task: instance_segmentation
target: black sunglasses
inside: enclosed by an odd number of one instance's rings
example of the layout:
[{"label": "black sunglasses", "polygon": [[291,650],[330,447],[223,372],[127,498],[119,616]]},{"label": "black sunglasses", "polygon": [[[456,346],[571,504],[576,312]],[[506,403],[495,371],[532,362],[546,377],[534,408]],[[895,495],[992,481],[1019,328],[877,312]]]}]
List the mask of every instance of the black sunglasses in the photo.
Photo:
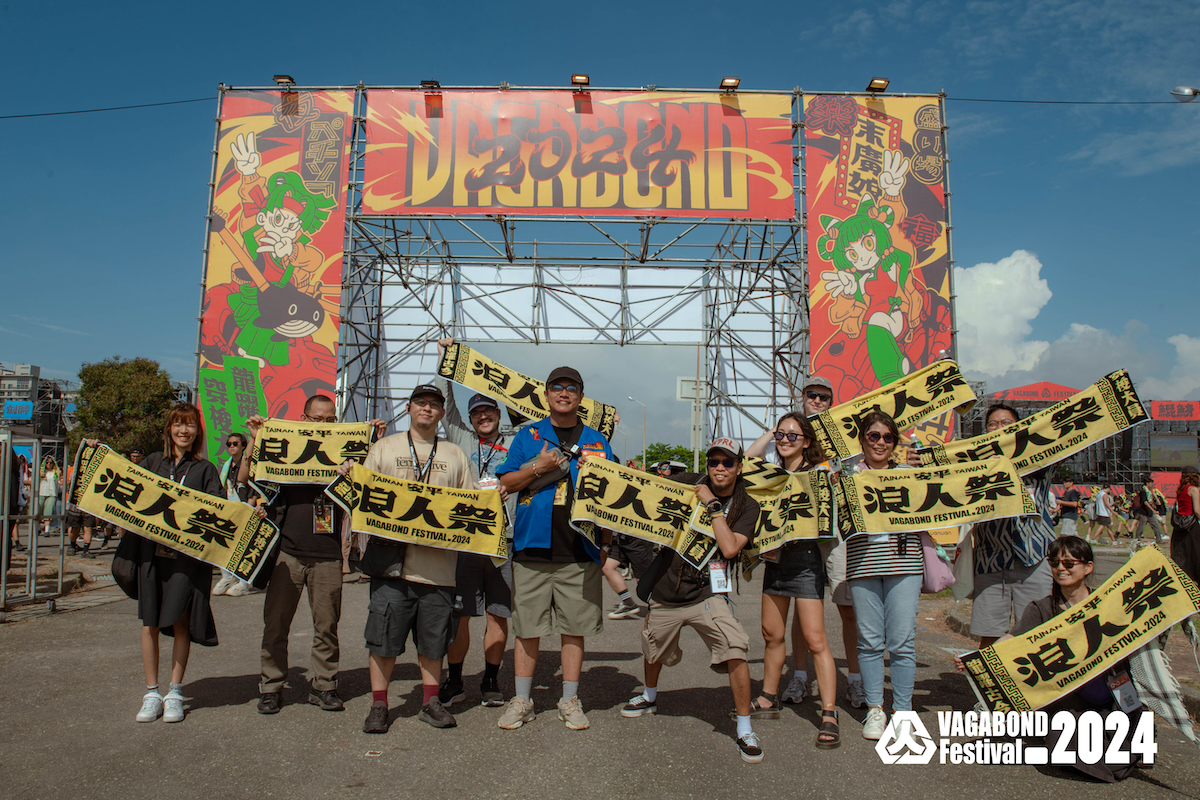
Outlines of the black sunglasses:
[{"label": "black sunglasses", "polygon": [[776,431],[774,434],[774,438],[776,442],[782,442],[786,437],[787,441],[794,443],[800,437],[808,438],[805,434],[794,432],[786,432]]},{"label": "black sunglasses", "polygon": [[231,440],[226,441],[226,447],[231,447],[237,445],[241,445],[241,440]]},{"label": "black sunglasses", "polygon": [[1064,569],[1071,569],[1078,565],[1088,563],[1084,561],[1071,559],[1065,559],[1047,558],[1047,561],[1051,568],[1057,568],[1061,565]]},{"label": "black sunglasses", "polygon": [[875,443],[882,439],[887,445],[895,444],[897,440],[891,433],[881,434],[876,431],[871,431],[866,434],[867,441]]},{"label": "black sunglasses", "polygon": [[806,391],[805,395],[808,399],[816,401],[822,401],[830,404],[832,400],[832,395],[811,391]]},{"label": "black sunglasses", "polygon": [[708,468],[715,468],[719,466],[723,466],[727,469],[731,469],[739,462],[732,458],[716,458],[710,457],[707,461]]}]

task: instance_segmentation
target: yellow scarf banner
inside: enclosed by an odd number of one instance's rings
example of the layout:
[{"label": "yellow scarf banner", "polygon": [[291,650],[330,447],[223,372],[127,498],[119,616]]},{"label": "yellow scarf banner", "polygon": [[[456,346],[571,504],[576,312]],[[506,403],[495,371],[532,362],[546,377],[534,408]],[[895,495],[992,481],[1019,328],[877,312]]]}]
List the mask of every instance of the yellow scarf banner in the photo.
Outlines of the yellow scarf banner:
[{"label": "yellow scarf banner", "polygon": [[976,397],[953,360],[941,360],[848,402],[832,408],[811,419],[819,442],[828,457],[842,460],[861,453],[861,446],[858,440],[859,422],[863,415],[877,407],[891,416],[902,431],[932,417],[950,410],[965,412],[973,406]]},{"label": "yellow scarf banner", "polygon": [[1008,456],[1022,476],[1046,467],[1149,418],[1125,370],[1118,370],[1104,377],[1082,392],[1000,430],[920,450],[922,465],[939,465],[963,463],[1000,456]]},{"label": "yellow scarf banner", "polygon": [[932,528],[1038,513],[1036,505],[1023,484],[1013,464],[1006,458],[995,458],[984,461],[931,468],[905,469],[864,469],[853,475],[842,474],[836,481],[837,523],[841,539],[860,533],[893,533],[925,531]]},{"label": "yellow scarf banner", "polygon": [[[505,367],[465,345],[456,342],[445,349],[437,371],[440,376],[495,399],[534,420],[541,420],[550,415],[545,405],[545,383]],[[578,415],[584,424],[598,431],[607,438],[611,438],[615,429],[615,407],[603,404],[585,396],[578,409]]]},{"label": "yellow scarf banner", "polygon": [[352,532],[436,548],[483,555],[501,561],[508,557],[504,506],[497,490],[470,490],[442,487],[390,477],[355,464],[347,476],[338,476],[324,492],[348,513]]},{"label": "yellow scarf banner", "polygon": [[1155,548],[1141,548],[1084,602],[1069,608],[1032,631],[961,656],[966,671],[987,707],[994,712],[1037,710],[1091,681],[1181,620],[1200,610],[1200,588],[1172,561]]},{"label": "yellow scarf banner", "polygon": [[743,561],[776,550],[793,541],[833,537],[834,519],[833,490],[828,472],[823,470],[790,473],[786,482],[780,489],[772,491],[752,490],[748,493],[760,505],[760,519],[756,536],[750,547],[743,550]]},{"label": "yellow scarf banner", "polygon": [[670,547],[679,543],[681,535],[687,531],[698,507],[694,487],[630,468],[606,459],[589,458],[582,463],[579,469],[571,515],[573,524],[587,522],[662,546]]},{"label": "yellow scarf banner", "polygon": [[260,428],[250,455],[250,481],[264,496],[270,493],[260,487],[263,483],[278,484],[313,484],[326,485],[337,479],[337,468],[347,460],[364,461],[373,439],[374,427],[368,423],[322,423],[269,419]]},{"label": "yellow scarf banner", "polygon": [[95,446],[84,444],[77,454],[69,501],[82,510],[168,548],[229,571],[239,578],[249,581],[255,578],[279,533],[273,524],[257,516],[252,506],[188,488],[136,466],[104,445]]}]

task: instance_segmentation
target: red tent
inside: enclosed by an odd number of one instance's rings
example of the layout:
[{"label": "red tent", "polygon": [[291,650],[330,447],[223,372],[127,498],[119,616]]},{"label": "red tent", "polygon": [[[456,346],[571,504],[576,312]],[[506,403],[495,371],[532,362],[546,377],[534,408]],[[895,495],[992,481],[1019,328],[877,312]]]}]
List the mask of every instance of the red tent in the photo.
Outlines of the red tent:
[{"label": "red tent", "polygon": [[1079,390],[1054,383],[1045,381],[1027,385],[999,391],[989,395],[988,399],[993,401],[1020,402],[1024,401],[1055,402],[1066,399],[1079,392]]}]

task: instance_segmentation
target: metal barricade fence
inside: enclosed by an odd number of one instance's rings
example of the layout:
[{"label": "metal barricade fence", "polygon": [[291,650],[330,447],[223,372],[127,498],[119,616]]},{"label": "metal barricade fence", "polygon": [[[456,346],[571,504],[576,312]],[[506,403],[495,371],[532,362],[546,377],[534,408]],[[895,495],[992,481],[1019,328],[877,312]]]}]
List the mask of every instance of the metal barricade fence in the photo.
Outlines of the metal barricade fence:
[{"label": "metal barricade fence", "polygon": [[[0,429],[0,529],[4,533],[0,550],[0,623],[10,607],[36,602],[46,602],[53,611],[55,600],[63,595],[66,531],[66,496],[69,483],[66,479],[66,473],[71,461],[68,438],[15,433],[10,429]],[[58,525],[57,550],[57,577],[52,589],[39,592],[37,573],[40,550],[52,550],[47,559],[52,563],[54,543],[52,537],[38,536],[42,522],[48,526]],[[12,535],[14,527],[28,529],[28,543],[26,563],[21,588],[9,595],[9,569],[12,558]],[[63,481],[61,496],[55,487],[54,495],[62,497],[49,515],[42,514],[42,465],[47,455],[54,455],[58,464],[58,478]],[[17,503],[12,492],[20,492],[23,478],[19,475],[15,448],[30,449],[29,503],[24,513],[12,513]],[[42,538],[51,538],[45,544],[38,541]]]}]

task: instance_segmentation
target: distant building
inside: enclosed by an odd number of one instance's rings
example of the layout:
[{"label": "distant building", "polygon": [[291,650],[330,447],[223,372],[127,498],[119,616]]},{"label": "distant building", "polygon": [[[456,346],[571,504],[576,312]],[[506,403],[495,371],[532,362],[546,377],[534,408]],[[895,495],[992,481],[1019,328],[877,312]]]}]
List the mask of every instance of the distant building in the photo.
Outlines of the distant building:
[{"label": "distant building", "polygon": [[21,433],[51,436],[64,436],[74,423],[74,405],[78,387],[72,381],[41,378],[39,366],[26,364],[6,365],[0,361],[0,402],[4,411],[0,417],[0,426],[19,429]]}]

